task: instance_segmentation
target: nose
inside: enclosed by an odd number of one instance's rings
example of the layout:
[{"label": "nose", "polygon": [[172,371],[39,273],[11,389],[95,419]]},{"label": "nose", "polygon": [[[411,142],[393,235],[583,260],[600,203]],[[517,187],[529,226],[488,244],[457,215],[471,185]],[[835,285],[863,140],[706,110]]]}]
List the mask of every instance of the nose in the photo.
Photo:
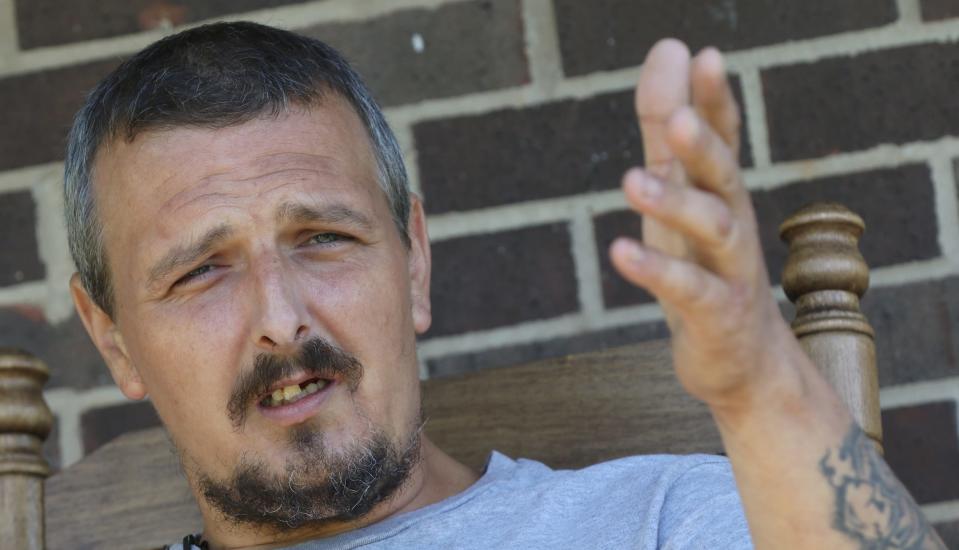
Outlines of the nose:
[{"label": "nose", "polygon": [[281,259],[273,259],[260,270],[256,277],[258,309],[253,337],[255,345],[260,349],[267,352],[289,354],[295,353],[309,335],[310,331],[306,305],[298,290],[294,277],[289,273]]}]

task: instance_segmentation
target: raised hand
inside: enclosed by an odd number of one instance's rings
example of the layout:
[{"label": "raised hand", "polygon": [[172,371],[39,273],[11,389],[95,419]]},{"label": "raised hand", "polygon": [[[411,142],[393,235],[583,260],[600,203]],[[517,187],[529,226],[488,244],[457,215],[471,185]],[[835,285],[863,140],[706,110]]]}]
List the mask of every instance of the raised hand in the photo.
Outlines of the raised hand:
[{"label": "raised hand", "polygon": [[706,49],[691,60],[687,47],[679,41],[668,39],[655,44],[644,63],[636,93],[636,107],[643,138],[646,168],[627,171],[622,183],[628,204],[643,215],[643,243],[625,237],[615,240],[610,251],[613,263],[626,279],[649,290],[663,305],[672,334],[675,367],[680,380],[691,394],[716,407],[734,406],[754,397],[756,391],[785,381],[773,355],[784,346],[797,346],[770,292],[754,212],[738,166],[740,118],[718,50]]},{"label": "raised hand", "polygon": [[[919,509],[854,422],[830,386],[805,355],[781,315],[769,288],[754,212],[737,164],[740,118],[726,79],[720,52],[708,48],[691,60],[686,46],[674,39],[656,43],[644,63],[636,95],[636,105],[644,142],[646,168],[629,170],[622,181],[627,202],[643,216],[643,243],[621,237],[611,245],[612,262],[626,279],[653,292],[664,308],[671,331],[675,369],[686,390],[710,405],[734,473],[756,549],[768,548],[946,548]],[[862,495],[883,495],[883,499],[858,498]],[[837,522],[837,516],[854,520]]]}]

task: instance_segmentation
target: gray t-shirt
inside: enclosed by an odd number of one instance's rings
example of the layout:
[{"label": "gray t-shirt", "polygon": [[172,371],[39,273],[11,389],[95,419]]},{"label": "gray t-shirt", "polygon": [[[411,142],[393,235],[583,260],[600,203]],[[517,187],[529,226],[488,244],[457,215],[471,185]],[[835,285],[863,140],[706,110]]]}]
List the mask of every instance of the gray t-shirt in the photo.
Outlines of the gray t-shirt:
[{"label": "gray t-shirt", "polygon": [[538,462],[523,459],[515,460],[493,451],[483,476],[470,488],[441,502],[347,533],[294,546],[294,550],[401,549],[578,549],[752,549],[747,525],[728,461],[722,457],[706,455],[671,456],[667,455],[636,456],[602,463],[580,470],[554,470]]}]

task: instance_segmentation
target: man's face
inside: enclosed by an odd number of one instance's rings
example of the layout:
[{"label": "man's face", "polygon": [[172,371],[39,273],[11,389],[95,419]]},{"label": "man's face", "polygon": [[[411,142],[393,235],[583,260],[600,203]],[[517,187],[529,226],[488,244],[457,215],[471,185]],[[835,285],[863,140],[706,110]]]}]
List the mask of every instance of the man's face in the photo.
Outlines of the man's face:
[{"label": "man's face", "polygon": [[[413,246],[406,247],[392,219],[386,197],[377,184],[374,156],[361,122],[345,101],[330,95],[320,105],[223,129],[181,128],[143,133],[130,143],[119,140],[104,147],[95,162],[95,191],[114,288],[117,354],[105,353],[117,383],[130,398],[148,394],[183,457],[188,474],[225,482],[244,465],[281,480],[293,470],[323,476],[323,464],[304,465],[308,455],[340,460],[378,438],[404,450],[417,427],[420,400],[414,335],[429,327],[429,254],[424,231],[411,231]],[[300,361],[306,342],[319,349],[319,370],[311,371]],[[416,203],[410,224],[422,228],[422,211]],[[294,395],[301,388],[312,395]]]}]

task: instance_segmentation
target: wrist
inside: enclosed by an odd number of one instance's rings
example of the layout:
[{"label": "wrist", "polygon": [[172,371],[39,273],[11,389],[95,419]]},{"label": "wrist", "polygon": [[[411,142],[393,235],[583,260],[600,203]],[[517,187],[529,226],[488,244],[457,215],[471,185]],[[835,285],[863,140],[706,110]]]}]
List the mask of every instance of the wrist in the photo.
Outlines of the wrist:
[{"label": "wrist", "polygon": [[758,357],[751,378],[735,392],[720,402],[707,404],[720,428],[737,429],[742,426],[762,420],[777,422],[804,422],[815,410],[837,401],[835,394],[799,344],[788,325],[782,320],[778,323],[771,323],[767,341]]}]

